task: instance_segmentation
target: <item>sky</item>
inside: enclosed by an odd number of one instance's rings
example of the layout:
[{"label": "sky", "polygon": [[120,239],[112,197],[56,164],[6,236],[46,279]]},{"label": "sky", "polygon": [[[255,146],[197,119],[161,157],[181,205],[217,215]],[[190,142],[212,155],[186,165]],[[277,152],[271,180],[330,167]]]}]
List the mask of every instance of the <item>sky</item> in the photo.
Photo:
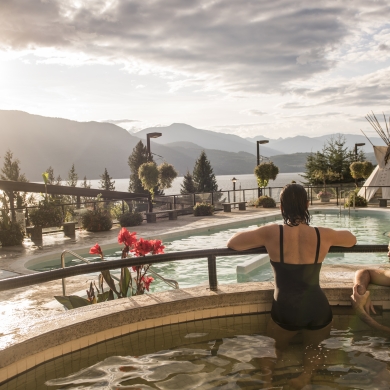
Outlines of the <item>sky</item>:
[{"label": "sky", "polygon": [[25,111],[34,114],[83,121],[111,121],[133,132],[149,127],[185,123],[198,128],[250,137],[286,138],[297,135],[316,136],[338,132],[360,134],[360,128],[370,135],[375,135],[364,116],[372,111],[379,116],[390,114],[390,2],[386,0],[322,1],[256,0],[0,0],[0,109]]}]

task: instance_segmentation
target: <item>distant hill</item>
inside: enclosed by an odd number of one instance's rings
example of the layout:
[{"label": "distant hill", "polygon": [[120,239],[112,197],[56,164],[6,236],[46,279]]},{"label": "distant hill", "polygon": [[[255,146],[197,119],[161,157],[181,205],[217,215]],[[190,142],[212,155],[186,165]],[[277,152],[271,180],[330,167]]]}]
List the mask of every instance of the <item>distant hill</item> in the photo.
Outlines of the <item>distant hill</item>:
[{"label": "distant hill", "polygon": [[[152,140],[158,144],[170,144],[176,142],[191,142],[196,144],[203,148],[207,149],[222,150],[230,152],[239,152],[241,151],[249,153],[256,154],[256,145],[249,141],[236,135],[222,133],[199,129],[182,123],[175,123],[166,127],[156,127],[144,129],[134,134],[136,136],[146,139],[146,134],[152,132],[161,132],[162,136]],[[285,153],[280,151],[277,148],[261,145],[261,154],[268,157],[273,155]]]},{"label": "distant hill", "polygon": [[[337,138],[339,134],[330,134],[322,136],[316,137],[298,136],[285,138],[273,139],[269,139],[269,146],[280,151],[280,154],[287,153],[285,154],[296,153],[316,152],[323,149],[324,144],[332,138]],[[365,146],[358,148],[362,150],[366,153],[374,152],[372,146],[368,140],[362,135],[356,134],[342,134],[346,140],[346,147],[354,149],[355,143],[365,143]],[[383,141],[378,137],[370,137],[371,142],[375,145],[384,145]],[[245,138],[254,144],[258,137],[254,137],[252,138]],[[268,139],[264,137],[261,139]]]},{"label": "distant hill", "polygon": [[[49,166],[53,167],[55,175],[60,174],[64,180],[74,162],[79,178],[98,179],[106,167],[112,178],[128,178],[130,173],[127,162],[129,155],[141,138],[145,144],[146,132],[155,131],[162,128],[147,129],[133,135],[115,124],[94,122],[80,122],[57,118],[50,118],[17,111],[0,110],[0,168],[3,164],[3,156],[9,148],[21,162],[21,171],[31,181],[42,181],[41,175]],[[157,163],[165,161],[174,165],[179,174],[183,176],[187,170],[192,171],[201,150],[205,150],[216,175],[253,173],[256,162],[256,146],[251,141],[245,140],[237,136],[215,133],[205,130],[199,130],[187,125],[181,125],[177,128],[178,133],[184,128],[186,134],[190,134],[192,128],[197,139],[190,141],[179,141],[162,144],[156,141],[163,139],[175,139],[174,135],[175,125],[172,125],[164,136],[151,141],[151,150]],[[303,172],[308,153],[286,154],[275,152],[271,158],[280,169],[280,173],[289,172]],[[233,151],[212,147],[216,144],[225,145],[230,148],[236,147]],[[250,152],[236,150],[247,144],[250,144]],[[300,137],[289,138],[290,145],[294,145],[295,139]],[[265,155],[266,148],[261,145],[261,154]],[[298,144],[308,142],[311,138],[305,141],[301,138]],[[209,139],[208,145],[204,146],[204,139]],[[370,144],[370,154],[375,162]],[[289,153],[295,149],[291,146]]]}]

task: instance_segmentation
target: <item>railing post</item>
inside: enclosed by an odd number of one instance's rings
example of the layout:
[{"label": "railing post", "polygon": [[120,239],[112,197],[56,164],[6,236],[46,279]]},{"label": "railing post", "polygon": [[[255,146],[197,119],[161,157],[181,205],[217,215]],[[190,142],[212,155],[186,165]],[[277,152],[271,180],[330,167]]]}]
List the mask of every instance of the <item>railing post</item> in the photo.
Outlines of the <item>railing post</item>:
[{"label": "railing post", "polygon": [[230,203],[230,192],[228,189],[228,203]]},{"label": "railing post", "polygon": [[336,187],[336,195],[337,203],[336,203],[338,207],[339,203],[339,187]]},{"label": "railing post", "polygon": [[80,195],[77,195],[77,208],[80,209],[81,207],[81,200]]},{"label": "railing post", "polygon": [[215,193],[211,192],[211,204],[214,205],[214,195],[213,194]]},{"label": "railing post", "polygon": [[193,204],[195,207],[196,203],[196,195],[194,192],[193,197]]},{"label": "railing post", "polygon": [[310,193],[311,205],[313,205],[313,189],[311,185],[310,189]]},{"label": "railing post", "polygon": [[216,257],[215,255],[212,255],[208,256],[208,265],[209,283],[209,287],[211,291],[217,291],[218,289],[217,273],[216,266]]},{"label": "railing post", "polygon": [[124,200],[122,200],[122,214],[126,213],[125,212]]},{"label": "railing post", "polygon": [[242,190],[242,199],[245,203],[245,190]]},{"label": "railing post", "polygon": [[175,211],[176,209],[176,195],[174,195],[173,198],[173,205]]}]

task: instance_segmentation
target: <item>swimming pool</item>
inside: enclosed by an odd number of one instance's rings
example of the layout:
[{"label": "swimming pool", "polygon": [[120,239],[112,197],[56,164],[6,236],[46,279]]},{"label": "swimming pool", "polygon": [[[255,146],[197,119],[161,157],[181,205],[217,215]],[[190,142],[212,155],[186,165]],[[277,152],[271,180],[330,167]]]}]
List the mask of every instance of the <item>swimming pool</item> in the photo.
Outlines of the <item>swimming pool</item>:
[{"label": "swimming pool", "polygon": [[[358,244],[387,244],[389,240],[390,223],[389,216],[384,213],[374,213],[365,211],[353,212],[350,217],[345,209],[341,214],[336,211],[324,213],[316,210],[311,210],[312,217],[311,224],[315,226],[323,226],[342,229],[349,229],[357,236]],[[280,216],[275,216],[262,223],[256,224],[252,223],[242,223],[233,228],[217,230],[209,233],[191,235],[176,240],[164,241],[165,253],[204,249],[211,249],[225,246],[228,239],[237,232],[248,229],[252,229],[267,223],[282,223]],[[166,278],[177,280],[181,288],[189,287],[208,283],[208,272],[206,259],[196,259],[198,260],[169,262],[152,266],[154,271]],[[251,259],[253,255],[243,256],[217,257],[217,265],[218,283],[222,284],[251,281],[265,281],[272,280],[273,274],[268,262],[259,268],[243,277],[238,276],[236,272],[237,265]],[[324,264],[384,264],[389,262],[386,254],[376,253],[367,254],[363,253],[332,253],[327,256]],[[59,267],[59,258],[47,262],[34,265],[28,268],[40,271],[50,270]],[[157,279],[151,286],[151,292],[161,291],[170,288],[162,282]],[[120,258],[121,251],[118,244],[117,249],[104,253],[107,260]],[[80,260],[66,256],[66,266],[79,264]],[[86,254],[87,258],[92,261],[100,261],[99,257]]]},{"label": "swimming pool", "polygon": [[[86,389],[107,388],[184,390],[196,388],[203,389],[235,389],[282,388],[289,380],[298,376],[303,370],[302,362],[303,350],[298,337],[292,343],[274,369],[272,385],[265,384],[265,371],[262,359],[276,359],[273,339],[264,336],[269,314],[254,314],[249,315],[209,319],[161,327],[152,330],[128,334],[52,360],[17,377],[0,387],[1,390],[44,389],[60,389],[69,388]],[[360,333],[358,326],[352,332],[353,321],[351,315],[334,315],[334,325],[330,337],[323,342],[324,365],[314,374],[312,384],[319,389],[387,389],[390,381],[389,366],[389,340],[371,332]],[[387,313],[385,320],[390,319]]]}]

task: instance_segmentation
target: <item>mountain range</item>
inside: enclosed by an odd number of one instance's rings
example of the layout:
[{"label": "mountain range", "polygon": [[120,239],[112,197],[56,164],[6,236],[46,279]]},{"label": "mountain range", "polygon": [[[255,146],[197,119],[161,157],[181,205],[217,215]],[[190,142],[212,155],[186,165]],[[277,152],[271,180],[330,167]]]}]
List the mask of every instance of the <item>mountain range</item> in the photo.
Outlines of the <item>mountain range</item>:
[{"label": "mountain range", "polygon": [[[256,140],[268,138],[259,136],[245,139],[236,135],[220,133],[196,128],[185,124],[175,123],[169,126],[149,128],[134,134],[112,123],[92,122],[80,122],[58,118],[53,118],[29,114],[21,111],[0,110],[0,168],[3,163],[2,159],[7,150],[11,150],[15,158],[20,160],[21,171],[31,181],[42,181],[41,173],[51,166],[56,177],[59,173],[64,180],[73,163],[80,179],[85,176],[89,179],[98,179],[106,167],[112,178],[128,178],[130,173],[127,160],[136,144],[142,139],[145,144],[146,134],[150,132],[161,132],[163,136],[151,140],[151,150],[157,163],[166,161],[174,165],[180,176],[185,174],[187,170],[191,172],[201,151],[205,150],[216,175],[232,174],[234,175],[252,173],[256,162]],[[260,147],[261,156],[271,157],[281,172],[302,172],[308,154],[322,149],[324,143],[335,134],[313,138],[300,136],[281,139],[268,139],[269,143]],[[372,147],[362,135],[345,135],[347,147],[353,148],[355,143],[366,142],[365,150],[369,159],[373,159]],[[375,145],[384,144],[379,138],[370,138]]]}]

